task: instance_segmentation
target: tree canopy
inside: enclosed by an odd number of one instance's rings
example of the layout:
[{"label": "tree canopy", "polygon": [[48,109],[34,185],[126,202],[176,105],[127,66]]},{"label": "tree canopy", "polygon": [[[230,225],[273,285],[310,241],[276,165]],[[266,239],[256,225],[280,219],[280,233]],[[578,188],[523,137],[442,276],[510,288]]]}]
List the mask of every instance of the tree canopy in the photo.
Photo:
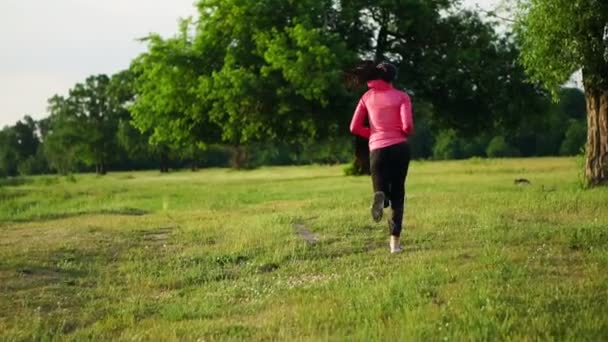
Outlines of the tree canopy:
[{"label": "tree canopy", "polygon": [[608,2],[601,0],[521,0],[520,11],[516,27],[522,48],[521,59],[532,79],[541,82],[557,97],[559,88],[575,71],[582,70],[587,106],[587,136],[585,173],[588,183],[592,185],[608,183]]},{"label": "tree canopy", "polygon": [[523,34],[496,33],[493,22],[480,18],[478,13],[457,8],[454,0],[300,0],[201,0],[197,2],[198,17],[181,20],[175,35],[168,37],[152,34],[142,40],[148,49],[132,61],[129,68],[114,75],[94,75],[75,85],[67,95],[56,95],[49,100],[49,118],[36,122],[25,121],[0,132],[0,173],[13,175],[51,169],[64,173],[79,170],[104,172],[109,168],[121,169],[159,167],[164,172],[175,166],[226,165],[229,157],[236,168],[272,163],[343,162],[352,149],[347,127],[357,99],[365,89],[350,87],[346,77],[359,60],[390,61],[401,69],[395,86],[407,91],[413,99],[417,133],[412,139],[414,158],[464,158],[472,156],[526,156],[576,153],[580,148],[582,131],[586,128],[580,91],[572,89],[557,92],[564,102],[558,106],[549,104],[546,91],[528,81],[518,57]]}]

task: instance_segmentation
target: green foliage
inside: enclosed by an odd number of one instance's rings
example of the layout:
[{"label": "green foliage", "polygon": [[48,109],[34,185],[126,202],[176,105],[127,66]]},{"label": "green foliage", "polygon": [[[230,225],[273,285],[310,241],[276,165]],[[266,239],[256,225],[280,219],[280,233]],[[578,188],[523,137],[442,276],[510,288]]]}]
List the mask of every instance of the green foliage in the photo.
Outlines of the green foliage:
[{"label": "green foliage", "polygon": [[442,159],[457,159],[464,158],[463,147],[463,141],[457,135],[456,130],[451,129],[440,131],[436,137],[435,145],[433,147],[433,158],[441,160]]},{"label": "green foliage", "polygon": [[[111,79],[105,75],[89,76],[84,83],[77,83],[69,92],[67,98],[56,96],[49,100],[49,109],[51,113],[49,130],[46,134],[45,151],[53,168],[63,173],[72,171],[78,163],[95,167],[97,173],[104,174],[109,163],[114,159],[117,146],[116,132],[119,119],[129,114],[125,110],[123,100],[119,99],[120,94],[111,85]],[[119,73],[116,77],[122,77]]]},{"label": "green foliage", "polygon": [[264,76],[276,71],[280,72],[283,77],[293,88],[296,94],[302,97],[306,100],[319,102],[323,107],[329,105],[330,101],[336,101],[329,95],[335,95],[334,89],[340,88],[341,73],[347,62],[354,62],[352,52],[348,50],[338,35],[326,32],[322,27],[316,27],[311,26],[310,20],[301,13],[302,18],[298,18],[298,22],[303,21],[308,23],[304,24],[298,23],[293,26],[286,26],[283,32],[279,32],[275,29],[270,32],[257,35],[256,40],[259,50],[263,52],[264,59],[268,64],[261,69]]},{"label": "green foliage", "polygon": [[17,176],[17,163],[18,159],[17,152],[17,141],[15,132],[11,128],[5,127],[0,133],[0,176]]},{"label": "green foliage", "polygon": [[35,175],[47,173],[49,172],[48,164],[42,148],[40,148],[35,154],[27,157],[19,162],[17,167],[19,175]]},{"label": "green foliage", "polygon": [[[528,0],[522,6],[517,26],[522,45],[522,62],[533,79],[542,82],[552,92],[555,99],[558,95],[558,88],[577,70],[581,70],[586,94],[589,105],[588,119],[590,126],[588,131],[587,158],[585,165],[585,172],[589,185],[607,184],[605,161],[608,155],[604,141],[608,138],[608,129],[604,123],[607,119],[605,103],[608,99],[608,2],[601,0]],[[572,149],[568,145],[565,149]]]},{"label": "green foliage", "polygon": [[[485,156],[493,137],[505,136],[510,146],[525,156],[567,154],[577,151],[585,114],[584,97],[578,89],[565,89],[560,92],[560,105],[549,106],[545,92],[525,81],[523,70],[516,60],[527,21],[522,15],[517,38],[496,33],[492,22],[483,21],[476,12],[450,10],[455,1],[393,0],[356,0],[340,3],[329,0],[285,1],[202,0],[197,3],[199,18],[182,20],[176,35],[166,38],[153,34],[142,40],[147,44],[147,51],[136,58],[128,69],[111,76],[97,75],[75,85],[66,97],[57,96],[49,100],[50,117],[37,123],[26,119],[0,135],[0,175],[47,172],[49,167],[62,173],[112,169],[172,168],[226,165],[230,153],[236,167],[284,164],[329,163],[346,162],[352,156],[347,127],[359,91],[345,87],[344,74],[360,58],[391,61],[399,66],[400,74],[395,86],[409,91],[413,99],[416,134],[409,138],[413,157],[442,159]],[[578,10],[604,9],[599,2],[576,0]],[[542,0],[532,0],[529,6],[530,20],[535,21],[534,9]],[[504,149],[496,139],[491,150],[502,155]],[[589,29],[590,23],[584,22],[583,31]],[[532,28],[543,31],[540,23]],[[545,8],[549,12],[563,9]]]},{"label": "green foliage", "polygon": [[375,56],[376,60],[389,59],[399,62],[404,77],[399,86],[407,85],[423,101],[433,104],[435,115],[428,120],[428,128],[422,120],[415,156],[428,157],[431,153],[431,126],[469,129],[517,123],[524,107],[529,115],[540,111],[534,103],[544,96],[534,87],[524,82],[523,70],[513,61],[518,52],[510,39],[500,37],[473,12],[452,13],[448,11],[452,1],[354,1],[337,4],[333,1],[292,1],[276,0],[251,3],[234,0],[224,1],[208,0],[198,2],[199,20],[194,23],[190,20],[183,21],[178,35],[167,39],[152,34],[148,39],[148,51],[140,56],[132,65],[138,95],[132,107],[135,125],[142,131],[150,132],[152,141],[167,143],[177,149],[187,146],[222,143],[239,147],[270,141],[291,144],[306,144],[312,141],[344,134],[355,96],[344,88],[342,72],[353,65],[358,56]]},{"label": "green foliage", "polygon": [[224,146],[216,145],[211,145],[201,153],[201,156],[199,162],[199,167],[230,167],[230,160],[232,156],[232,150]]},{"label": "green foliage", "polygon": [[[340,81],[341,72],[353,59],[338,36],[323,27],[321,14],[332,9],[331,1],[286,2],[282,1],[267,1],[256,3],[237,1],[201,1],[198,5],[201,19],[193,25],[188,21],[183,21],[180,34],[167,40],[153,35],[148,38],[150,48],[133,63],[138,96],[132,108],[135,124],[140,130],[152,132],[152,141],[162,141],[178,148],[195,144],[222,143],[241,147],[248,144],[267,141],[288,142],[312,140],[336,132],[337,117],[332,114],[350,98],[343,90]],[[273,15],[278,8],[292,16],[290,20]]]},{"label": "green foliage", "polygon": [[343,174],[346,176],[365,176],[369,175],[355,162],[357,161],[353,161],[344,166],[343,169]]},{"label": "green foliage", "polygon": [[578,184],[579,188],[585,190],[585,189],[589,189],[591,184],[588,181],[586,177],[585,171],[586,155],[586,150],[585,146],[583,146],[575,157],[577,168],[578,166],[578,174],[577,172]]},{"label": "green foliage", "polygon": [[481,130],[492,129],[496,125],[517,126],[525,112],[527,117],[541,115],[543,111],[539,104],[544,96],[538,87],[526,81],[526,76],[521,66],[513,61],[518,58],[518,50],[511,37],[497,35],[492,22],[483,22],[477,13],[466,11],[451,12],[446,9],[451,5],[451,1],[382,1],[385,7],[376,7],[374,19],[380,23],[380,30],[377,39],[385,39],[385,44],[376,45],[376,54],[383,57],[398,56],[401,78],[397,81],[413,91],[415,96],[433,105],[434,111],[433,124],[442,129],[454,128],[470,135]]},{"label": "green foliage", "polygon": [[42,173],[48,171],[48,166],[42,152],[42,146],[38,133],[39,125],[29,116],[25,116],[22,120],[18,121],[14,126],[6,127],[0,131],[0,176],[10,176],[36,174]]},{"label": "green foliage", "polygon": [[500,133],[508,137],[511,144],[520,151],[522,156],[532,156],[555,155],[560,154],[560,147],[563,143],[565,135],[573,119],[586,128],[586,112],[584,95],[579,89],[569,88],[563,88],[559,94],[559,102],[556,104],[548,104],[544,114],[542,118],[535,117],[530,120],[523,121],[517,128]]},{"label": "green foliage", "polygon": [[559,94],[559,99],[558,106],[559,110],[565,117],[580,120],[586,121],[587,114],[586,101],[583,91],[577,88],[561,88]]},{"label": "green foliage", "polygon": [[144,157],[150,153],[152,147],[149,143],[149,137],[137,130],[129,120],[121,120],[118,122],[117,133],[116,132],[119,145],[126,151],[129,158],[133,159],[141,157]]},{"label": "green foliage", "polygon": [[148,51],[134,60],[130,70],[134,78],[133,85],[137,97],[129,108],[132,114],[134,125],[143,133],[150,137],[150,142],[154,145],[163,145],[179,148],[193,144],[203,145],[211,139],[216,126],[210,124],[206,113],[209,109],[202,102],[193,100],[198,97],[198,77],[208,69],[211,63],[205,63],[194,50],[192,39],[189,34],[191,22],[187,20],[182,22],[179,34],[172,38],[164,39],[157,35],[152,35],[147,38],[148,46]]},{"label": "green foliage", "polygon": [[585,122],[583,121],[571,119],[569,127],[565,133],[565,137],[561,145],[560,150],[560,154],[563,155],[573,156],[578,154],[584,146],[587,136],[587,128]]},{"label": "green foliage", "polygon": [[510,157],[519,156],[519,152],[513,147],[506,142],[504,136],[496,136],[490,141],[486,150],[486,155],[491,158],[504,157]]},{"label": "green foliage", "polygon": [[415,134],[409,137],[408,140],[410,146],[412,158],[415,159],[427,159],[432,157],[435,134],[431,126],[432,122],[432,108],[430,104],[423,101],[417,101],[413,102],[415,126]]},{"label": "green foliage", "polygon": [[25,116],[22,120],[18,121],[12,128],[14,132],[16,141],[16,151],[18,159],[25,159],[36,154],[40,144],[40,140],[36,133],[37,129],[36,122],[29,116]]},{"label": "green foliage", "polygon": [[603,39],[604,32],[608,18],[608,3],[601,0],[529,0],[520,2],[520,11],[516,27],[522,50],[521,59],[527,71],[535,81],[542,82],[553,94],[556,99],[559,92],[559,88],[576,70],[583,69],[583,79],[586,86],[592,88],[608,88],[608,77],[606,73],[608,66],[608,61],[604,60],[604,52],[606,48]]},{"label": "green foliage", "polygon": [[344,137],[336,138],[334,137],[305,145],[299,149],[293,149],[296,154],[295,158],[298,164],[330,164],[328,165],[345,163],[351,160],[353,154],[352,137]]},{"label": "green foliage", "polygon": [[65,98],[57,95],[48,100],[49,104],[50,117],[48,120],[48,126],[44,136],[44,153],[48,160],[50,168],[62,174],[66,174],[75,171],[79,163],[78,155],[86,135],[81,129],[81,127],[75,116],[70,113],[69,106]]},{"label": "green foliage", "polygon": [[486,152],[487,147],[490,140],[488,137],[487,133],[474,137],[469,137],[464,139],[462,149],[465,158],[476,157],[483,157],[487,155]]}]

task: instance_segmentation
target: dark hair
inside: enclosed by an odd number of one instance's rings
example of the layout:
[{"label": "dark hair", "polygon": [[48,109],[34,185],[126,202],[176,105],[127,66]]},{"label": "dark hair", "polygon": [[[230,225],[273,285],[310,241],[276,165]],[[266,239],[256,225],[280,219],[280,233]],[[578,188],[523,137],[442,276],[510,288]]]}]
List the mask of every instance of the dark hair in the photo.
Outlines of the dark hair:
[{"label": "dark hair", "polygon": [[369,81],[379,79],[389,82],[394,81],[397,75],[397,68],[392,64],[387,62],[383,62],[377,65],[372,60],[364,60],[358,64],[355,68],[346,73],[347,82],[350,87],[358,87],[363,85]]},{"label": "dark hair", "polygon": [[397,76],[397,70],[396,66],[388,62],[382,62],[376,66],[376,68],[379,72],[379,78],[387,82],[391,82],[395,80]]}]

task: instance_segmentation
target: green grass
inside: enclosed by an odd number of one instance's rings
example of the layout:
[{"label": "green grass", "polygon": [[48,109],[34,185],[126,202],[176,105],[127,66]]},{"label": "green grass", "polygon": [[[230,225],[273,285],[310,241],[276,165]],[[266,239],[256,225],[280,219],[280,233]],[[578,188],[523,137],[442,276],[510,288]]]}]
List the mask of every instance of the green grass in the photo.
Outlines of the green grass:
[{"label": "green grass", "polygon": [[[342,177],[342,167],[323,166],[268,168],[251,171],[210,170],[162,175],[155,172],[113,173],[106,176],[38,177],[8,182],[0,186],[0,340],[362,340],[602,340],[608,337],[608,189],[580,190],[575,159],[544,158],[532,159],[414,162],[410,168],[403,255],[389,255],[387,224],[373,224],[368,211],[371,189],[369,177]],[[299,235],[293,225],[311,230],[318,242],[309,243]],[[514,178],[529,178],[531,185],[513,185]]]}]

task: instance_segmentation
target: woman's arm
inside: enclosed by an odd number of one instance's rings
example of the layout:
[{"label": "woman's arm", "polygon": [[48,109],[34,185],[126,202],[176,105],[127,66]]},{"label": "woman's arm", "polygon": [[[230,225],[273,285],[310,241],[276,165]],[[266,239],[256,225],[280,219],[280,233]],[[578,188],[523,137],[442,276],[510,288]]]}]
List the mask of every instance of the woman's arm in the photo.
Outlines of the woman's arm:
[{"label": "woman's arm", "polygon": [[400,109],[400,113],[402,125],[402,129],[406,137],[414,133],[414,124],[413,120],[412,111],[411,101],[407,93],[404,100],[401,105]]},{"label": "woman's arm", "polygon": [[369,140],[371,133],[371,128],[364,126],[364,121],[368,114],[368,111],[362,98],[358,104],[353,116],[350,126],[350,131],[354,134],[361,136]]}]

